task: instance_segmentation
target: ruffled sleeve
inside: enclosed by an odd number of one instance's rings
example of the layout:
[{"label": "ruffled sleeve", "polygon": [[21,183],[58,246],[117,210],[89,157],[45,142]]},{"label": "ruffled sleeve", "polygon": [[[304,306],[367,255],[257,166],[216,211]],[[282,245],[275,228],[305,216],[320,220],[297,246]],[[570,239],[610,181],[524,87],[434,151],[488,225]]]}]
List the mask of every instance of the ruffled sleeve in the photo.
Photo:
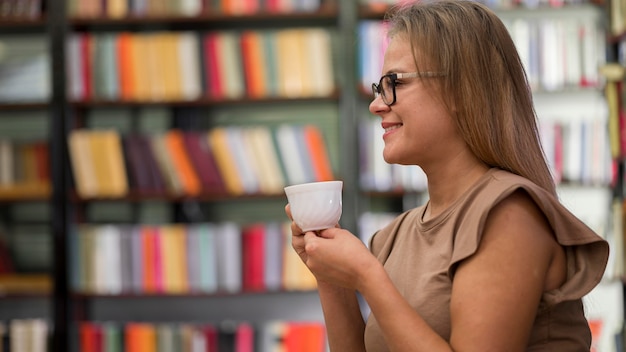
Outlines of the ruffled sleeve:
[{"label": "ruffled sleeve", "polygon": [[[494,206],[517,190],[522,189],[528,193],[545,215],[553,230],[558,243],[565,247],[568,269],[566,282],[560,287],[545,293],[543,299],[549,306],[563,301],[578,299],[590,292],[601,280],[608,261],[609,251],[609,244],[562,205],[553,195],[525,179],[512,175],[515,181],[497,179],[489,184],[489,192],[476,192],[477,197],[492,197],[493,199],[482,199],[471,203],[477,205],[466,207],[466,212],[460,216],[458,226],[459,232],[455,235],[453,252],[448,273],[452,279],[458,263],[472,255],[477,251],[480,242],[487,216]],[[497,190],[492,187],[501,188]]]}]

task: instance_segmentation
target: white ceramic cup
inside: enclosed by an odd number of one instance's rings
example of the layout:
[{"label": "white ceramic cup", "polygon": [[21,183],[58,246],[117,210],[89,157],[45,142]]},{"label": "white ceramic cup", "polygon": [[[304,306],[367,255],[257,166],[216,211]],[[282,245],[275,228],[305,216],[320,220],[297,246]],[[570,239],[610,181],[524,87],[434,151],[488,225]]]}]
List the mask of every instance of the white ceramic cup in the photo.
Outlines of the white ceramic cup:
[{"label": "white ceramic cup", "polygon": [[334,227],[338,222],[342,213],[342,181],[324,181],[288,186],[284,188],[290,207],[292,217],[296,224],[301,228],[303,232],[319,230]]}]

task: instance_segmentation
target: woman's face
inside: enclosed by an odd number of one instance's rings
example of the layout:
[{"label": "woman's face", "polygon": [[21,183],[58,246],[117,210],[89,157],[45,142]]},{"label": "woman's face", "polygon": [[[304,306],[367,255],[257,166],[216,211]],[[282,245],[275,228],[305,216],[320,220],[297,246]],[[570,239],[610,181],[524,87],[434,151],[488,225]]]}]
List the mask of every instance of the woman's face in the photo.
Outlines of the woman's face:
[{"label": "woman's face", "polygon": [[[441,100],[436,98],[440,93],[433,90],[424,80],[437,80],[442,78],[432,77],[430,78],[404,78],[396,80],[396,102],[390,106],[385,105],[381,97],[377,97],[369,106],[370,111],[382,118],[382,127],[385,131],[383,137],[385,144],[383,156],[388,163],[392,163],[408,165],[412,164],[419,165],[423,168],[430,167],[432,163],[436,163],[449,160],[462,151],[458,148],[465,149],[465,145],[457,130],[455,123]],[[383,74],[394,73],[409,73],[417,71],[411,51],[410,44],[403,35],[395,35],[390,41],[384,57]],[[422,64],[422,71],[432,71],[435,69]]]}]

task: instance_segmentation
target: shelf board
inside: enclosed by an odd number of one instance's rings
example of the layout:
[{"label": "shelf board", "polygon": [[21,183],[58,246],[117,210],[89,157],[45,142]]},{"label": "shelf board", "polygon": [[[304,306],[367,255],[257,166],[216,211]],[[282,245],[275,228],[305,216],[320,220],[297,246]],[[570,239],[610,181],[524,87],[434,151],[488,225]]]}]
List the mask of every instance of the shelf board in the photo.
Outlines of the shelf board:
[{"label": "shelf board", "polygon": [[43,30],[47,22],[47,21],[45,16],[41,16],[37,17],[0,17],[0,34],[3,30],[8,29],[12,30],[19,29],[26,29]]},{"label": "shelf board", "polygon": [[[49,109],[51,105],[47,102],[23,102],[25,103],[19,102],[0,102],[0,113],[4,111],[11,111],[34,110],[42,110]],[[0,118],[2,117],[0,114]]]},{"label": "shelf board", "polygon": [[295,98],[279,97],[257,98],[225,99],[206,98],[190,101],[123,101],[99,100],[71,101],[70,105],[75,108],[81,108],[85,109],[94,108],[119,107],[198,107],[221,106],[232,106],[258,104],[275,104],[298,103],[323,102],[334,102],[339,100],[339,93],[335,92],[329,96],[317,97],[307,97]]},{"label": "shelf board", "polygon": [[133,299],[156,298],[162,298],[166,299],[171,298],[196,298],[219,297],[238,297],[254,295],[256,296],[261,295],[288,294],[304,294],[318,292],[315,290],[293,290],[289,291],[285,290],[278,290],[274,291],[242,291],[233,293],[229,292],[201,293],[191,293],[193,292],[172,294],[170,293],[132,293],[110,294],[98,294],[82,293],[76,292],[72,293],[72,297],[77,300],[102,299]]},{"label": "shelf board", "polygon": [[38,183],[36,184],[17,184],[9,186],[0,186],[0,202],[10,202],[33,201],[45,201],[51,199],[51,185],[48,183]]},{"label": "shelf board", "polygon": [[49,295],[52,291],[52,281],[50,275],[44,274],[0,274],[0,298],[6,298],[7,296],[19,298],[26,297],[44,297]]},{"label": "shelf board", "polygon": [[282,193],[278,194],[254,194],[236,195],[220,192],[204,192],[197,196],[181,195],[172,194],[166,191],[160,192],[147,192],[131,191],[128,195],[121,197],[82,197],[74,192],[69,199],[75,203],[102,202],[113,202],[117,201],[130,202],[134,202],[153,201],[158,200],[168,202],[201,201],[209,202],[226,201],[239,201],[283,199],[286,196]]},{"label": "shelf board", "polygon": [[122,27],[145,26],[157,25],[160,26],[186,26],[186,25],[211,27],[229,25],[234,25],[239,26],[244,25],[248,26],[274,24],[279,20],[282,27],[285,22],[291,22],[295,24],[301,23],[305,23],[309,24],[313,22],[333,23],[338,19],[339,13],[337,5],[322,5],[318,10],[310,12],[286,12],[282,13],[260,12],[250,15],[230,15],[219,13],[204,13],[199,15],[191,16],[167,15],[129,16],[121,18],[109,18],[105,17],[95,18],[70,18],[69,23],[70,27],[76,30],[93,30],[94,28],[107,29],[113,29]]}]

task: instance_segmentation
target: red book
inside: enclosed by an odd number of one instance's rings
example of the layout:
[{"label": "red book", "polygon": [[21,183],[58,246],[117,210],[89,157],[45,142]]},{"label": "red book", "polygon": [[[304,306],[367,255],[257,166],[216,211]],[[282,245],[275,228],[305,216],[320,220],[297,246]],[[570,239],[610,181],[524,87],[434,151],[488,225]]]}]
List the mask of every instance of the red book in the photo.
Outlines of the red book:
[{"label": "red book", "polygon": [[224,94],[223,85],[220,81],[220,69],[218,45],[219,37],[218,39],[219,33],[215,32],[210,32],[205,35],[203,39],[205,74],[205,79],[208,96],[215,99],[220,99],[224,98]]},{"label": "red book", "polygon": [[216,327],[212,325],[206,325],[201,328],[206,340],[206,345],[207,349],[206,350],[207,352],[212,351],[218,351],[218,331]]},{"label": "red book", "polygon": [[84,33],[80,35],[80,45],[82,65],[81,66],[82,70],[81,75],[82,75],[83,89],[83,100],[87,100],[93,98],[93,69],[92,64],[93,60],[93,38],[91,34]]},{"label": "red book", "polygon": [[257,223],[245,227],[242,231],[242,248],[243,252],[242,275],[242,285],[244,291],[262,291],[266,290],[264,273],[265,269],[265,252],[264,248],[265,236],[265,225],[261,223]]},{"label": "red book", "polygon": [[254,332],[253,327],[246,323],[242,323],[238,325],[235,335],[235,352],[254,352]]},{"label": "red book", "polygon": [[79,339],[80,351],[85,352],[97,352],[96,345],[96,328],[94,323],[88,322],[81,322],[79,326]]}]

